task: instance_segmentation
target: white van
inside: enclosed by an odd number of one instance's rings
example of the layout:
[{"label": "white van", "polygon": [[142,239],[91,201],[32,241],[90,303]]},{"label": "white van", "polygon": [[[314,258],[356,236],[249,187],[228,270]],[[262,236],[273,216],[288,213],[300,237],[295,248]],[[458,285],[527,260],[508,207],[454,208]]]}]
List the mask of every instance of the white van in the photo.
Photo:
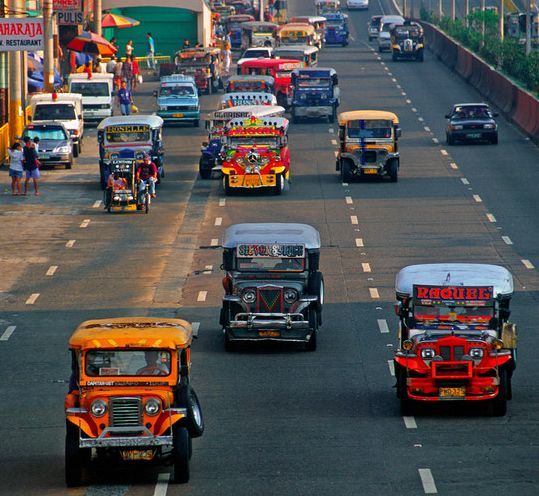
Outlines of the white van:
[{"label": "white van", "polygon": [[79,74],[70,74],[68,79],[69,89],[70,93],[78,93],[82,95],[84,119],[87,121],[99,121],[113,115],[113,74],[103,73],[104,74],[96,73],[89,80],[87,74],[83,73]]},{"label": "white van", "polygon": [[379,32],[378,39],[378,51],[381,52],[385,50],[391,51],[391,39],[390,32],[393,25],[404,25],[404,17],[397,15],[384,15],[380,20]]},{"label": "white van", "polygon": [[73,142],[73,156],[77,158],[82,148],[82,143],[84,126],[83,115],[83,100],[80,94],[68,93],[44,93],[31,96],[30,100],[31,112],[30,120],[35,124],[41,124],[48,121],[54,121],[61,122],[69,133],[70,137]]}]

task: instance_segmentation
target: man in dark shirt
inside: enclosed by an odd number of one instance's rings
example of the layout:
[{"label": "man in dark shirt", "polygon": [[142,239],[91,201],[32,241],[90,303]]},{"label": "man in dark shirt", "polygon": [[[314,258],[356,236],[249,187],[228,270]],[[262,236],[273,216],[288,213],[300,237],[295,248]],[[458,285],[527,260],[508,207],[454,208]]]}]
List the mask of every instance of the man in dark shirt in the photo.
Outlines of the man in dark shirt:
[{"label": "man in dark shirt", "polygon": [[150,192],[152,198],[156,198],[155,191],[155,184],[157,180],[158,174],[158,170],[155,164],[151,161],[151,157],[149,155],[145,155],[144,160],[141,164],[138,165],[136,172],[136,179],[139,184],[139,200],[141,199],[146,187],[146,184],[148,184]]},{"label": "man in dark shirt", "polygon": [[121,111],[121,115],[130,115],[132,103],[133,103],[133,99],[131,91],[127,88],[127,84],[124,79],[121,83],[121,87],[118,92],[118,101]]},{"label": "man in dark shirt", "polygon": [[31,178],[33,180],[35,195],[39,196],[38,180],[40,177],[38,156],[34,144],[29,136],[25,136],[23,140],[25,144],[23,148],[23,166],[26,172],[26,177],[23,195],[27,195],[28,188],[28,184]]}]

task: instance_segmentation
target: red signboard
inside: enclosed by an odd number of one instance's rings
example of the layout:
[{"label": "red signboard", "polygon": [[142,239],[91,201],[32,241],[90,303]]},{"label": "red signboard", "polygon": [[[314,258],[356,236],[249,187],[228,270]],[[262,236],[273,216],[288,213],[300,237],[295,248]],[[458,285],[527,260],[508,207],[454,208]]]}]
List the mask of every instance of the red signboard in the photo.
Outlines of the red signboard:
[{"label": "red signboard", "polygon": [[460,286],[436,286],[414,285],[414,298],[423,304],[432,305],[441,305],[452,301],[456,304],[479,305],[485,305],[485,303],[493,299],[493,286],[470,286],[466,287]]}]

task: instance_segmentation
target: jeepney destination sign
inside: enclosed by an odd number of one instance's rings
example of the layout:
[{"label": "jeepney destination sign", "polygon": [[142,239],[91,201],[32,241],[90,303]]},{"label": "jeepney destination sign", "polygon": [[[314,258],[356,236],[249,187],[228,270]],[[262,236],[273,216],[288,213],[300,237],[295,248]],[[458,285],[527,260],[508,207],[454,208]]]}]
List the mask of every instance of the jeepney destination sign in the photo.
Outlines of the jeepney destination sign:
[{"label": "jeepney destination sign", "polygon": [[13,51],[40,51],[44,49],[43,34],[43,18],[9,18],[7,19],[0,19],[0,52]]},{"label": "jeepney destination sign", "polygon": [[300,244],[239,244],[237,247],[237,257],[245,258],[248,257],[253,257],[290,258],[304,258],[304,251],[305,253],[304,245]]},{"label": "jeepney destination sign", "polygon": [[457,305],[469,305],[484,306],[489,302],[493,300],[493,286],[470,286],[466,287],[458,286],[436,286],[414,285],[414,298],[423,304],[430,305],[441,305],[451,302]]}]

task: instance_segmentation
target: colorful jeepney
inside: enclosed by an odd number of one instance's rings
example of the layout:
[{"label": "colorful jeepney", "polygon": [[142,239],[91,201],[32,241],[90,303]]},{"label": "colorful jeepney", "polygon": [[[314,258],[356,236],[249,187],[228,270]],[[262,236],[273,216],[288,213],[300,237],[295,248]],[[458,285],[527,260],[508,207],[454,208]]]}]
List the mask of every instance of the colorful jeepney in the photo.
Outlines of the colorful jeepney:
[{"label": "colorful jeepney", "polygon": [[511,378],[516,365],[517,333],[516,325],[509,322],[510,302],[513,292],[513,278],[508,270],[500,266],[485,264],[455,263],[440,263],[408,266],[402,269],[396,277],[396,312],[399,318],[399,347],[394,358],[397,393],[403,415],[411,415],[416,405],[444,401],[457,401],[482,402],[487,408],[490,415],[506,415],[506,401],[511,399]]},{"label": "colorful jeepney", "polygon": [[257,92],[261,92],[273,94],[274,92],[274,86],[275,82],[273,77],[269,76],[253,75],[236,75],[228,78],[225,88],[226,93]]},{"label": "colorful jeepney", "polygon": [[277,34],[278,40],[280,45],[305,45],[318,46],[321,42],[315,29],[313,26],[307,23],[289,23],[289,24],[282,25]]},{"label": "colorful jeepney", "polygon": [[239,93],[226,93],[221,98],[220,108],[222,109],[250,105],[277,105],[277,98],[273,94],[262,92],[243,92]]},{"label": "colorful jeepney", "polygon": [[226,196],[239,189],[270,189],[275,195],[280,195],[290,174],[290,155],[288,145],[288,120],[282,117],[273,117],[259,118],[253,116],[246,119],[234,119],[230,121],[225,130],[225,139],[226,155],[222,167],[224,189]]},{"label": "colorful jeepney", "polygon": [[238,49],[241,47],[242,37],[242,24],[246,22],[250,22],[255,20],[252,15],[244,14],[237,14],[229,16],[226,20],[225,25],[226,32],[230,34],[230,43],[232,49]]},{"label": "colorful jeepney", "polygon": [[277,24],[269,22],[257,21],[247,22],[241,24],[242,33],[241,36],[241,45],[242,51],[252,47],[274,47],[276,43],[276,34],[279,27]]},{"label": "colorful jeepney", "polygon": [[257,59],[255,60],[248,60],[238,65],[238,74],[246,74],[268,75],[273,77],[275,81],[275,92],[278,104],[284,107],[288,107],[288,99],[291,94],[291,72],[295,69],[303,67],[301,61],[290,59]]},{"label": "colorful jeepney", "polygon": [[340,0],[315,0],[315,7],[317,15],[325,16],[326,13],[331,12],[340,12]]},{"label": "colorful jeepney", "polygon": [[295,16],[289,19],[289,23],[307,23],[313,26],[317,34],[317,41],[316,46],[321,49],[324,44],[325,32],[326,21],[326,17],[318,16]]},{"label": "colorful jeepney", "polygon": [[319,50],[316,46],[306,45],[283,45],[274,49],[273,52],[272,57],[278,59],[293,59],[302,62],[303,67],[317,67]]},{"label": "colorful jeepney", "polygon": [[326,14],[327,21],[325,35],[325,40],[326,44],[339,44],[343,46],[348,45],[349,34],[348,19],[348,15],[338,12]]},{"label": "colorful jeepney", "polygon": [[214,88],[218,88],[221,83],[221,75],[223,71],[222,55],[220,49],[211,47],[191,48],[181,50],[176,53],[175,59],[176,71],[180,74],[193,77],[199,91],[203,91],[207,94],[211,94]]}]

